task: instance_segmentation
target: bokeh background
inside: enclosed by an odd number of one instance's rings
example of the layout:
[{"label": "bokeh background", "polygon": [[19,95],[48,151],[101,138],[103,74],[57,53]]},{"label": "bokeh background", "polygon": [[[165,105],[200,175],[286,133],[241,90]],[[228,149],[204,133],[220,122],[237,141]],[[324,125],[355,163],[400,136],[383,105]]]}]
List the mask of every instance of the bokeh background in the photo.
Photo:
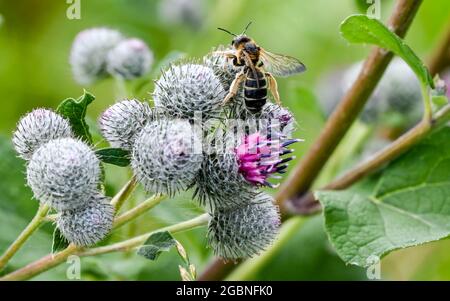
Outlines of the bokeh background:
[{"label": "bokeh background", "polygon": [[[230,43],[230,37],[215,29],[220,26],[239,33],[250,20],[254,22],[248,33],[267,49],[297,57],[307,65],[308,71],[302,75],[279,80],[280,92],[284,105],[294,112],[298,122],[297,136],[306,140],[295,150],[298,156],[303,155],[320,131],[326,118],[317,100],[317,83],[329,72],[363,59],[371,47],[350,45],[339,36],[339,24],[349,15],[364,12],[364,1],[346,0],[284,1],[266,0],[81,0],[81,20],[70,20],[65,16],[69,4],[62,0],[38,0],[16,1],[0,0],[0,249],[2,253],[32,217],[38,205],[24,181],[24,162],[16,158],[10,144],[11,134],[19,117],[36,107],[55,108],[64,98],[81,96],[84,88],[97,97],[87,114],[94,129],[97,116],[106,108],[116,101],[120,90],[113,79],[106,79],[88,87],[79,86],[73,79],[68,61],[71,44],[77,32],[91,27],[105,26],[117,29],[127,35],[142,38],[156,55],[152,70],[144,79],[127,83],[128,95],[149,100],[153,85],[152,80],[157,78],[160,70],[171,60],[181,57],[203,57],[214,45]],[[279,280],[367,280],[366,270],[346,265],[340,260],[327,240],[321,215],[308,218],[293,218],[284,225],[279,241],[264,255],[253,260],[230,276],[234,279]],[[139,257],[133,252],[112,254],[82,259],[82,280],[180,280],[178,269],[179,258],[173,249],[154,262]],[[450,242],[443,241],[396,252],[383,259],[381,270],[383,279],[414,280],[450,280]],[[450,2],[446,0],[424,1],[406,39],[407,43],[426,61],[432,52],[450,19]],[[132,224],[124,227],[110,237],[108,241],[118,241],[151,229],[194,217],[200,211],[190,200],[190,192],[164,203]],[[53,225],[45,225],[12,260],[6,271],[11,271],[50,252]],[[200,272],[212,258],[211,250],[206,248],[204,227],[175,236],[186,248],[193,263]],[[128,169],[107,166],[108,194],[113,195],[130,176]],[[42,280],[66,280],[66,264],[42,274],[35,278]],[[344,167],[338,159],[338,163],[328,167],[318,183],[327,181]],[[392,10],[394,1],[381,0],[381,17],[384,22]],[[341,147],[341,154],[354,154],[353,162],[358,155],[350,138]],[[131,203],[142,201],[147,196],[139,188]],[[330,91],[335,83],[330,82]]]}]

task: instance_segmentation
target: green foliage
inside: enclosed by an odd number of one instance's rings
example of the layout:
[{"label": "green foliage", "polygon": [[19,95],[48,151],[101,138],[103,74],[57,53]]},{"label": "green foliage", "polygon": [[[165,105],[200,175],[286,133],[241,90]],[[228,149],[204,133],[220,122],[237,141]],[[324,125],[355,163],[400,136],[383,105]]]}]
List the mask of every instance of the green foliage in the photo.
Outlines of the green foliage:
[{"label": "green foliage", "polygon": [[89,131],[89,127],[85,119],[88,105],[94,101],[95,97],[87,91],[84,91],[84,94],[76,100],[77,99],[71,98],[66,99],[57,107],[57,112],[67,119],[70,123],[72,127],[74,134],[79,138],[85,141],[85,142],[92,143],[92,137]]},{"label": "green foliage", "polygon": [[382,172],[378,181],[369,185],[344,191],[320,191],[315,194],[324,208],[325,226],[330,240],[341,258],[347,263],[363,266],[368,265],[367,259],[373,255],[381,257],[393,250],[417,245],[445,238],[450,235],[450,128],[446,127],[441,130],[429,136],[405,154],[393,162]]},{"label": "green foliage", "polygon": [[392,32],[382,23],[379,20],[370,18],[365,15],[354,15],[349,17],[342,23],[340,28],[342,36],[350,42],[355,43],[364,43],[373,44],[391,51],[402,58],[412,69],[424,85],[434,88],[434,82],[428,70],[417,55],[412,50],[409,46],[404,43],[402,39]]},{"label": "green foliage", "polygon": [[[24,161],[16,157],[15,153],[8,138],[0,136],[0,176],[2,179],[0,186],[1,191],[0,198],[0,254],[2,254],[26,226],[33,217],[39,205],[37,201],[32,199],[32,194],[29,188],[25,188],[24,165]],[[30,238],[17,254],[13,257],[4,270],[0,272],[0,276],[30,263],[40,257],[48,254],[50,250],[52,234],[52,228],[45,224]],[[63,279],[65,272],[51,270],[41,279]]]},{"label": "green foliage", "polygon": [[[306,139],[295,148],[298,157],[303,156],[311,143],[315,141],[324,123],[319,113],[308,110],[309,104],[316,106],[315,100],[302,93],[288,93],[292,84],[310,87],[324,74],[332,69],[357,60],[364,56],[365,50],[360,47],[347,47],[335,32],[342,17],[354,13],[356,9],[352,1],[302,1],[294,0],[278,1],[276,6],[270,1],[232,1],[225,7],[221,1],[207,1],[207,18],[197,33],[186,26],[172,27],[162,22],[158,15],[158,1],[112,1],[92,0],[83,12],[83,19],[68,23],[66,18],[61,18],[61,10],[67,8],[62,1],[35,1],[32,15],[17,22],[15,16],[24,14],[24,8],[13,1],[3,1],[0,6],[5,21],[1,28],[6,34],[0,35],[0,55],[3,59],[0,71],[0,87],[8,99],[2,103],[2,117],[0,121],[0,132],[9,136],[20,116],[38,106],[55,108],[60,100],[70,95],[78,95],[80,87],[73,81],[67,60],[71,42],[79,31],[93,26],[112,25],[130,35],[144,38],[155,54],[154,74],[132,83],[128,86],[139,88],[134,97],[148,98],[153,88],[152,79],[159,77],[159,63],[174,50],[201,57],[215,45],[231,41],[215,29],[219,25],[239,32],[250,19],[256,21],[249,33],[264,47],[272,51],[291,55],[304,61],[309,68],[308,73],[278,81],[284,105],[294,112],[298,123],[297,137]],[[338,280],[361,279],[362,269],[345,266],[328,245],[319,217],[314,217],[289,241],[269,264],[263,268],[258,279],[334,279]],[[16,158],[9,145],[10,137],[0,140],[0,191],[0,253],[12,242],[33,216],[38,205],[25,185],[23,161]],[[121,252],[82,258],[82,280],[179,280],[179,272],[174,262],[179,257],[174,249],[150,264],[143,257]],[[433,0],[423,4],[408,34],[408,42],[422,55],[428,55],[446,26],[450,9],[450,0]],[[168,202],[164,202],[131,225],[141,234],[199,214],[194,204],[185,201],[191,196],[189,191]],[[26,265],[51,251],[53,226],[45,225],[29,240],[7,267],[9,271]],[[212,250],[205,248],[205,227],[177,234],[189,253],[190,259],[202,270],[210,259]],[[424,264],[430,271],[416,271],[422,279],[449,279],[450,258],[446,242],[437,242],[441,248],[440,252],[432,252]],[[89,107],[92,124],[87,120],[92,134],[97,116],[117,98],[114,80],[106,80],[90,87],[97,98]],[[114,195],[128,178],[127,169],[107,164],[108,195]],[[35,280],[66,280],[66,263],[38,276]],[[113,242],[121,241],[129,235],[128,226],[111,233]],[[403,264],[397,261],[393,267],[402,278],[404,272],[413,270],[410,263]],[[393,1],[382,2],[383,19],[390,14]],[[365,0],[354,0],[361,3],[361,13],[366,10]],[[415,248],[408,251],[415,260],[418,256]],[[139,187],[137,200],[145,198]],[[102,138],[93,136],[95,142]]]},{"label": "green foliage", "polygon": [[440,108],[448,104],[449,102],[448,98],[444,95],[433,95],[432,98],[432,103],[438,107],[439,108]]},{"label": "green foliage", "polygon": [[97,156],[102,162],[119,166],[124,167],[128,166],[130,163],[130,155],[129,151],[118,148],[104,148],[102,149],[96,150],[96,152],[95,152]]},{"label": "green foliage", "polygon": [[169,232],[166,231],[162,232],[157,232],[151,235],[150,236],[143,245],[144,246],[140,247],[137,253],[142,256],[150,260],[156,260],[162,252],[166,252],[176,245],[176,241]]},{"label": "green foliage", "polygon": [[[284,240],[286,242],[268,258],[260,268],[243,278],[233,278],[229,280],[251,280],[266,281],[273,280],[296,281],[303,280],[308,281],[313,280],[317,281],[322,280],[366,280],[365,271],[355,266],[346,266],[332,248],[328,240],[323,227],[323,219],[320,215],[308,219],[303,223],[301,221],[302,217],[296,217],[291,219],[283,225],[283,231],[287,230],[290,232]],[[284,229],[289,226],[291,229]]]}]

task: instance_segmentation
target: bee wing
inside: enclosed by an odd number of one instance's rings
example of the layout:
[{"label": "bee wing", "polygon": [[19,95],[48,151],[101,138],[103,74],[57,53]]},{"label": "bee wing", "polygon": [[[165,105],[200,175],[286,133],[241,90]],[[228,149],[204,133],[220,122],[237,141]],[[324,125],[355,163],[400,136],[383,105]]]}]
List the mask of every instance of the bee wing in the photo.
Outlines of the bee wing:
[{"label": "bee wing", "polygon": [[305,65],[295,58],[288,56],[277,54],[272,53],[265,50],[261,48],[260,54],[260,58],[263,63],[263,68],[274,75],[280,77],[285,77],[304,72],[306,69]]}]

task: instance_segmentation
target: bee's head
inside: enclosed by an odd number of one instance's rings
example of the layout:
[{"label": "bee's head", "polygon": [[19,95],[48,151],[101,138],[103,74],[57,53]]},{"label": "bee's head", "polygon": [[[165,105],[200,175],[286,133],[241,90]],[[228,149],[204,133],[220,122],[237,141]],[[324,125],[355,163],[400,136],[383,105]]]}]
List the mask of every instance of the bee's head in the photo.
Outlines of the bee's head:
[{"label": "bee's head", "polygon": [[227,30],[222,28],[218,28],[218,29],[223,31],[233,36],[235,36],[234,37],[231,43],[232,46],[237,49],[240,46],[251,41],[251,37],[250,39],[246,34],[247,29],[248,29],[252,22],[249,22],[242,33],[239,35],[237,35]]},{"label": "bee's head", "polygon": [[251,39],[247,36],[243,34],[235,37],[232,41],[231,45],[237,49],[240,46],[251,41]]}]

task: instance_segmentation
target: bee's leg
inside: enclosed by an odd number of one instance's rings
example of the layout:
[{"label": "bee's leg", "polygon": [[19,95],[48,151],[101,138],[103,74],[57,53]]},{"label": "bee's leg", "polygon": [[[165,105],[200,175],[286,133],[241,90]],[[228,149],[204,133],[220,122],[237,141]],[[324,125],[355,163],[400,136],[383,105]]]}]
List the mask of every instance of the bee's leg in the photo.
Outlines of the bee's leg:
[{"label": "bee's leg", "polygon": [[237,66],[241,66],[244,64],[241,61],[242,54],[242,50],[237,50],[235,55],[236,59],[236,64]]},{"label": "bee's leg", "polygon": [[267,72],[265,74],[268,81],[268,88],[272,94],[274,98],[276,103],[281,106],[281,102],[278,90],[278,88],[276,80],[273,76],[273,75]]},{"label": "bee's leg", "polygon": [[229,50],[225,51],[214,51],[213,54],[218,55],[222,55],[228,58],[234,58],[235,56],[234,51],[232,50]]},{"label": "bee's leg", "polygon": [[235,97],[238,91],[241,84],[245,78],[245,75],[243,71],[242,71],[238,73],[237,73],[232,83],[231,83],[229,91],[222,103],[222,105],[226,105],[233,97]]}]

